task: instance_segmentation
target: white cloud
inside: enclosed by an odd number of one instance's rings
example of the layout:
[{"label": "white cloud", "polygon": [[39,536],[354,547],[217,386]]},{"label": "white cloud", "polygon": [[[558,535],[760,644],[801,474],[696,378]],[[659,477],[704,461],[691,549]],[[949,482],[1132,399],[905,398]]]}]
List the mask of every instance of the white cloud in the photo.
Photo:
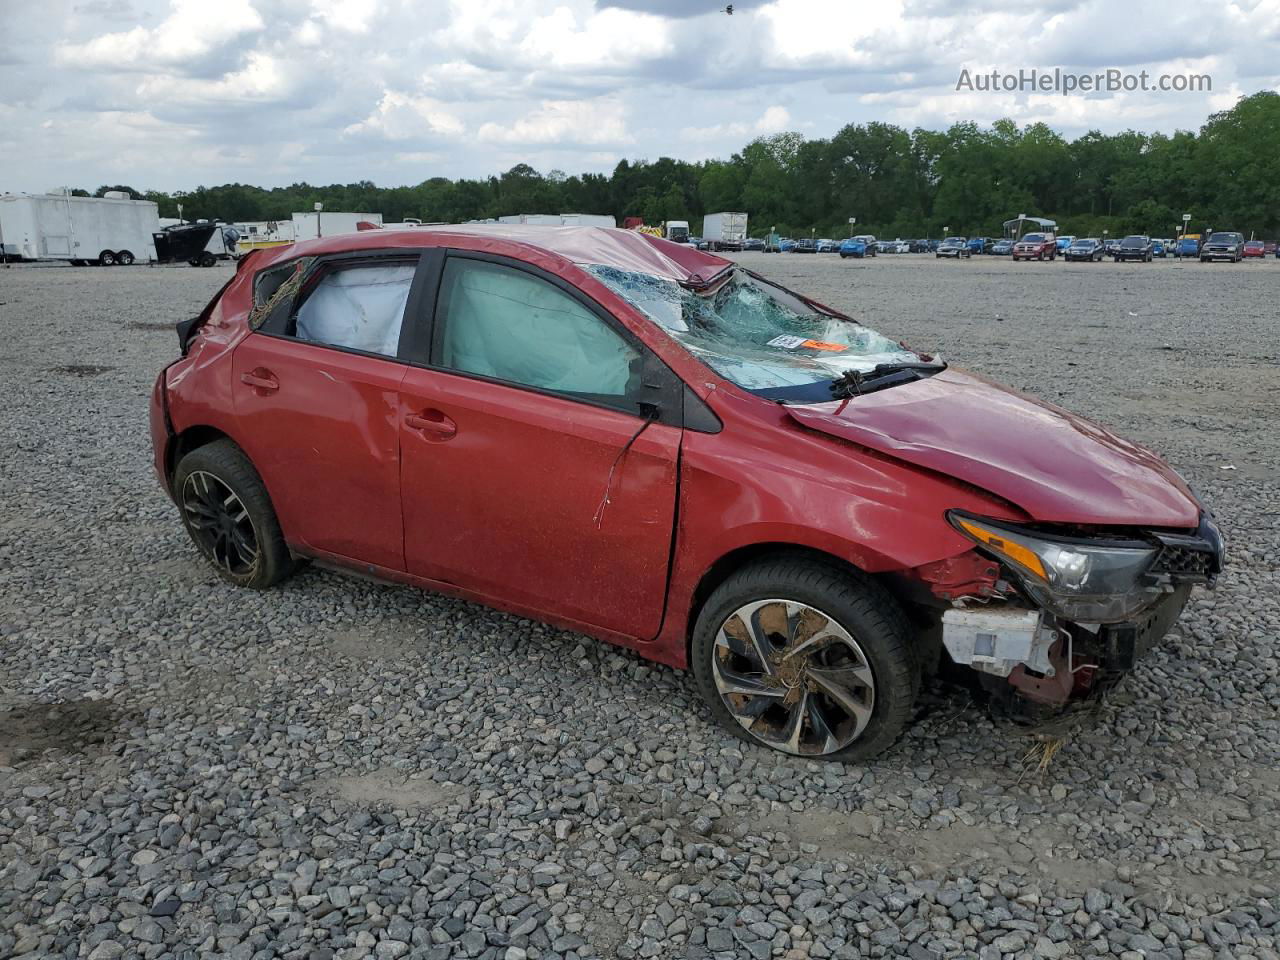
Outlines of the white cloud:
[{"label": "white cloud", "polygon": [[462,121],[437,101],[425,96],[417,96],[395,91],[386,91],[372,113],[363,121],[350,125],[343,131],[345,136],[359,136],[365,134],[380,135],[390,140],[404,140],[443,136],[447,137],[460,135],[464,129]]},{"label": "white cloud", "polygon": [[90,69],[154,68],[157,64],[178,64],[185,60],[200,58],[247,34],[263,30],[266,25],[250,0],[222,0],[212,3],[201,0],[172,0],[171,12],[157,27],[150,29],[138,26],[126,31],[103,34],[84,43],[60,43],[55,47],[59,65]]},{"label": "white cloud", "polygon": [[738,122],[717,124],[709,126],[682,128],[680,132],[682,139],[697,142],[724,140],[728,138],[752,138],[786,131],[792,127],[792,117],[786,107],[775,105],[767,107],[754,122]]},{"label": "white cloud", "polygon": [[628,128],[626,110],[619,99],[610,97],[591,101],[543,101],[539,107],[510,125],[491,122],[483,124],[477,133],[481,141],[491,143],[526,144],[573,144],[590,145],[631,143],[635,140]]},{"label": "white cloud", "polygon": [[312,7],[318,17],[339,30],[355,34],[367,34],[372,23],[379,11],[379,0],[313,0]]}]

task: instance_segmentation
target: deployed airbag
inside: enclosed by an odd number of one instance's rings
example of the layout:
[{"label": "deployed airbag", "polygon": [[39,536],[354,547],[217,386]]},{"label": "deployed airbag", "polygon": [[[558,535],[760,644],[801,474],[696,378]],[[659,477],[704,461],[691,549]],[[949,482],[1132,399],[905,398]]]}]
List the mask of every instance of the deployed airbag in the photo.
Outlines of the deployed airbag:
[{"label": "deployed airbag", "polygon": [[297,312],[297,338],[389,356],[396,356],[404,311],[416,268],[414,264],[364,266],[335,270],[325,274]]}]

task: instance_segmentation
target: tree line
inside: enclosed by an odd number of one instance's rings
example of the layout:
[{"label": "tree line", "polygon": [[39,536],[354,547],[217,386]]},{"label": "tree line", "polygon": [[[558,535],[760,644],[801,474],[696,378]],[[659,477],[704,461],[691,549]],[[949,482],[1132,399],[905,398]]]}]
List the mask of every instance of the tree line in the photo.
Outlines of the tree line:
[{"label": "tree line", "polygon": [[1221,229],[1273,239],[1280,233],[1280,93],[1265,91],[1240,99],[1233,108],[1210,116],[1198,132],[1104,134],[1094,130],[1070,141],[1041,122],[1023,126],[1005,118],[989,126],[960,122],[941,132],[875,122],[847,125],[829,139],[806,139],[796,132],[756,138],[728,159],[693,163],[671,158],[620,161],[611,174],[539,172],[524,163],[486,179],[429,178],[413,186],[379,187],[370,181],[322,186],[301,183],[270,189],[235,183],[170,194],[104,185],[95,194],[118,188],[158,202],[161,217],[177,217],[180,202],[184,219],[217,218],[234,222],[286,219],[320,201],[326,209],[382,213],[387,221],[457,222],[520,213],[609,213],[620,219],[636,215],[653,224],[672,219],[689,220],[696,235],[705,212],[747,211],[753,236],[773,228],[784,234],[840,237],[851,231],[847,219],[857,218],[856,232],[888,237],[938,237],[943,233],[999,236],[1003,221],[1019,214],[1057,219],[1063,233],[1094,236],[1133,233],[1172,236],[1184,213],[1192,214],[1192,230]]}]

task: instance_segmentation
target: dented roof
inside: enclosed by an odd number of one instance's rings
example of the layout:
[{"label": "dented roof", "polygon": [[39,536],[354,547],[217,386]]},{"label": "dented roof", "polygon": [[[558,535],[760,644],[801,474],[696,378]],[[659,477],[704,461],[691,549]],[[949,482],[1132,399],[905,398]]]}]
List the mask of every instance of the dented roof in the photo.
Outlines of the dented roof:
[{"label": "dented roof", "polygon": [[462,224],[425,226],[393,231],[373,230],[303,241],[276,249],[282,252],[270,258],[273,263],[301,255],[320,255],[348,250],[394,247],[425,247],[450,245],[449,238],[468,238],[461,246],[498,253],[508,244],[541,251],[580,266],[599,265],[668,279],[696,287],[707,284],[733,266],[730,260],[681,244],[631,230],[585,226],[548,226],[513,224]]}]

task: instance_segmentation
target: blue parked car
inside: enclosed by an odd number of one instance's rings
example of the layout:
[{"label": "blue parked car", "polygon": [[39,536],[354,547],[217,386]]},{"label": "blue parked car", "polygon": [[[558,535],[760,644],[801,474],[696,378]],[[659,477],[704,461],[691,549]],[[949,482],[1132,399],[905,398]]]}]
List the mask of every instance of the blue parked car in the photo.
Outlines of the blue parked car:
[{"label": "blue parked car", "polygon": [[843,240],[838,249],[841,258],[855,257],[860,258],[876,255],[875,241],[864,237],[860,236]]},{"label": "blue parked car", "polygon": [[993,242],[992,238],[986,237],[973,237],[968,240],[966,245],[971,254],[984,254],[989,252],[993,246]]},{"label": "blue parked car", "polygon": [[1200,240],[1195,237],[1184,237],[1179,239],[1173,249],[1173,255],[1177,258],[1189,257],[1194,258],[1198,258],[1200,251]]},{"label": "blue parked car", "polygon": [[1059,253],[1064,253],[1077,238],[1073,236],[1059,236],[1056,241],[1056,248]]},{"label": "blue parked car", "polygon": [[990,254],[998,256],[1009,256],[1013,253],[1014,240],[1007,238],[996,241],[990,249]]},{"label": "blue parked car", "polygon": [[1166,257],[1166,250],[1162,240],[1154,240],[1152,252],[1154,257],[1162,258]]},{"label": "blue parked car", "polygon": [[793,252],[797,244],[796,239],[785,238],[780,240],[778,248],[780,252],[786,253]]}]

